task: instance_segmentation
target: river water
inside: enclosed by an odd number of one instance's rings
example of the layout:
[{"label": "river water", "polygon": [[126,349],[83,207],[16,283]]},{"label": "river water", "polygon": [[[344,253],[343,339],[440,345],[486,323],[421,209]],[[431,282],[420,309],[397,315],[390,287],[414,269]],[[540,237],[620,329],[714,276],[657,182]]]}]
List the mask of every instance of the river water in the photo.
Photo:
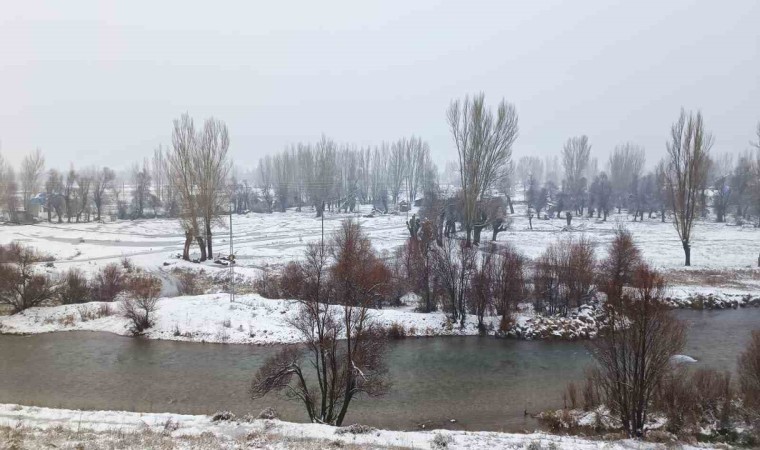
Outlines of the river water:
[{"label": "river water", "polygon": [[[246,392],[256,368],[278,347],[265,347],[156,341],[124,337],[105,333],[67,332],[27,336],[0,336],[0,402],[79,409],[98,409],[206,414],[229,409],[237,414],[257,413],[266,406],[274,406],[285,420],[302,421],[306,419],[300,405],[272,395],[252,402]],[[532,430],[537,424],[524,413],[562,406],[562,392],[568,381],[581,378],[591,358],[582,342],[551,342],[504,340],[476,337],[441,337],[392,341],[389,362],[393,385],[389,395],[379,399],[354,401],[345,423],[357,422],[390,429],[414,429],[424,422],[428,428],[511,431]],[[737,356],[749,339],[750,330],[760,328],[760,308],[723,311],[677,311],[676,315],[690,324],[688,343],[684,353],[697,359],[699,365],[734,371]]]}]

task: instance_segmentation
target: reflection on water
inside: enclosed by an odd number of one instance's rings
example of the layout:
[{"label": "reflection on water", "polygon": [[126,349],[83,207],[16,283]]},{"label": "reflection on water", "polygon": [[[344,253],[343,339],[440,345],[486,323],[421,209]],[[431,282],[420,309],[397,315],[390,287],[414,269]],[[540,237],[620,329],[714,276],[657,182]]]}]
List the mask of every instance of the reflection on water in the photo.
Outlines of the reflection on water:
[{"label": "reflection on water", "polygon": [[[101,409],[189,413],[212,413],[222,408],[241,414],[258,411],[271,404],[280,411],[284,419],[302,421],[306,418],[298,405],[272,396],[254,402],[248,399],[248,384],[257,367],[278,348],[237,345],[220,345],[141,340],[103,333],[70,332],[30,336],[0,336],[0,402],[70,408]],[[523,414],[561,405],[562,392],[567,381],[580,378],[591,358],[581,342],[532,342],[473,337],[410,339],[392,343],[389,358],[393,387],[388,396],[378,400],[357,400],[345,422],[358,422],[385,428],[412,429],[422,422],[434,427],[516,431],[537,426]],[[686,353],[698,359],[698,364],[733,370],[738,353],[748,341],[750,329],[760,328],[760,309],[714,312],[681,311],[676,314],[691,325]]]}]

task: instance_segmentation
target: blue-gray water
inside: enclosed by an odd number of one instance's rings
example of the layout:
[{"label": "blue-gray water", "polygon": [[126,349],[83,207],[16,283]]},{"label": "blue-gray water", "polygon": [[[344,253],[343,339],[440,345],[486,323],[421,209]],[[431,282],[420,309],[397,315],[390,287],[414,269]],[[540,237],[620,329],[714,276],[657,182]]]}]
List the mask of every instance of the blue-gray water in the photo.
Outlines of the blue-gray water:
[{"label": "blue-gray water", "polygon": [[[239,414],[257,413],[266,406],[274,405],[286,420],[303,421],[300,405],[271,396],[252,403],[246,391],[251,378],[260,363],[278,348],[142,340],[103,333],[68,332],[29,336],[0,336],[0,402],[55,407],[189,413],[212,413],[223,408]],[[516,431],[535,428],[537,423],[524,416],[524,412],[562,406],[562,391],[569,380],[582,378],[583,369],[592,361],[582,342],[533,342],[474,337],[412,339],[392,342],[389,358],[393,387],[386,397],[369,401],[359,399],[353,406],[345,423],[358,422],[385,428],[414,429],[422,422],[434,427]],[[685,353],[698,359],[700,364],[734,371],[737,355],[748,341],[750,330],[760,327],[760,308],[716,312],[678,311],[677,315],[691,324]]]}]

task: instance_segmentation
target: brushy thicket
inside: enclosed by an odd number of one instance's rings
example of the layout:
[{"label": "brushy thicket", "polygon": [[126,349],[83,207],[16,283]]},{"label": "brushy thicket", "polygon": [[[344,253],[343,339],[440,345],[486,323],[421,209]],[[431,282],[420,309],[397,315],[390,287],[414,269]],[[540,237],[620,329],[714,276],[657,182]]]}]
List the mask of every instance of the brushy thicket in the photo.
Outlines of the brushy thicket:
[{"label": "brushy thicket", "polygon": [[17,313],[29,308],[42,305],[50,301],[55,297],[57,285],[50,275],[41,270],[37,270],[37,263],[53,260],[48,256],[40,253],[31,247],[23,246],[17,243],[12,243],[7,245],[0,245],[0,303],[9,305],[13,314]]},{"label": "brushy thicket", "polygon": [[157,308],[157,302],[161,292],[162,282],[158,277],[148,274],[138,274],[130,277],[126,287],[127,295],[122,301],[120,305],[122,314],[131,322],[130,330],[133,334],[137,335],[142,333],[153,325],[154,313]]}]

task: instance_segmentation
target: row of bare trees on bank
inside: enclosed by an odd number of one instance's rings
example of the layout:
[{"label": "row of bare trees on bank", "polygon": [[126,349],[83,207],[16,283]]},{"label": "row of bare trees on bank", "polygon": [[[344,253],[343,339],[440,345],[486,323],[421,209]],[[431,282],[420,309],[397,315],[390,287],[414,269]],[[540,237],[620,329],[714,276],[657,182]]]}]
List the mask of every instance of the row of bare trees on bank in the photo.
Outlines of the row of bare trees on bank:
[{"label": "row of bare trees on bank", "polygon": [[245,186],[238,189],[242,209],[250,209],[254,201],[262,201],[264,212],[270,212],[274,209],[284,212],[286,208],[295,207],[300,211],[303,205],[313,205],[319,218],[324,208],[353,212],[358,204],[372,204],[379,210],[388,211],[390,204],[396,205],[402,199],[412,204],[419,194],[437,185],[437,170],[431,158],[428,144],[419,137],[403,138],[391,143],[384,142],[373,148],[338,143],[324,136],[317,143],[293,144],[283,151],[260,159],[256,174],[259,199],[252,200],[242,190]]},{"label": "row of bare trees on bank", "polygon": [[[601,404],[607,407],[620,422],[623,430],[630,437],[644,435],[648,421],[655,412],[666,416],[668,430],[680,436],[699,434],[704,426],[716,428],[726,436],[735,422],[743,422],[758,432],[760,425],[760,330],[752,332],[750,343],[738,359],[739,389],[737,393],[732,387],[730,374],[712,369],[699,369],[693,372],[673,363],[673,356],[682,352],[686,342],[686,324],[676,318],[664,302],[666,282],[662,275],[645,263],[629,232],[620,229],[612,242],[607,256],[598,266],[598,288],[606,297],[603,307],[606,324],[598,338],[590,341],[588,345],[596,364],[588,373],[582,392],[584,409],[589,410]],[[574,408],[578,391],[572,382],[568,387],[568,395]]]},{"label": "row of bare trees on bank", "polygon": [[258,371],[252,383],[251,394],[255,399],[272,392],[284,391],[287,396],[302,403],[311,422],[341,426],[353,399],[361,395],[379,396],[387,392],[389,385],[387,373],[385,332],[372,323],[370,308],[387,295],[391,284],[391,272],[385,263],[374,251],[368,238],[357,223],[347,219],[326,244],[310,244],[302,262],[290,263],[282,273],[282,284],[288,297],[298,299],[298,313],[289,322],[304,343],[300,346],[288,346],[269,359]]}]

